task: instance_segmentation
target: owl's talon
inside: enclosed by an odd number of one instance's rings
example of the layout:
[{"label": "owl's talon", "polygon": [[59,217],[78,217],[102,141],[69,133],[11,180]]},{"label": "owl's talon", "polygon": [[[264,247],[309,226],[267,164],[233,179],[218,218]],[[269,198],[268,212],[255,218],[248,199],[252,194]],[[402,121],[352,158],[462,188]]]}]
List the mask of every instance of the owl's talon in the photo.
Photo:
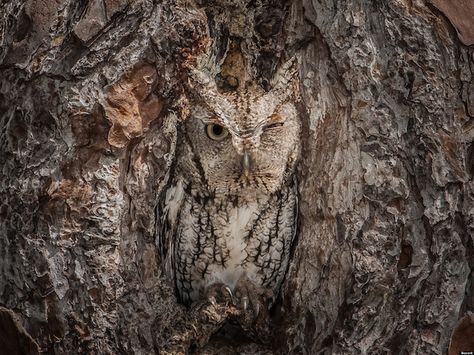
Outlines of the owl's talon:
[{"label": "owl's talon", "polygon": [[234,290],[234,293],[239,302],[239,311],[235,318],[242,328],[252,336],[254,336],[259,339],[269,340],[271,331],[270,324],[270,315],[266,310],[271,301],[273,294],[270,290],[257,286],[249,279],[243,276],[238,282]]},{"label": "owl's talon", "polygon": [[233,301],[234,297],[232,292],[230,288],[227,286],[226,285],[225,289],[228,293],[231,300]]},{"label": "owl's talon", "polygon": [[254,308],[255,318],[258,318],[258,316],[260,312],[260,304],[258,303],[256,303]]},{"label": "owl's talon", "polygon": [[208,301],[213,305],[215,306],[216,304],[216,300],[214,296],[210,296],[209,298],[208,296]]},{"label": "owl's talon", "polygon": [[233,303],[234,299],[232,292],[229,287],[222,283],[214,283],[207,288],[206,293],[207,298],[214,306],[216,303],[221,304],[229,304]]},{"label": "owl's talon", "polygon": [[248,307],[248,298],[249,297],[245,296],[243,297],[242,298],[242,308],[245,313]]}]

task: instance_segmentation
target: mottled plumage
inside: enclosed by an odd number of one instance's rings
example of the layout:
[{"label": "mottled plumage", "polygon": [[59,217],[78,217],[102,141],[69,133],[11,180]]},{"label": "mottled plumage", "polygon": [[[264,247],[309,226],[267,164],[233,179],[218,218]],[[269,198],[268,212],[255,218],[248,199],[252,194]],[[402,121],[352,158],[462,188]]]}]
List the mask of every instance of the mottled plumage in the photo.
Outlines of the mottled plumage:
[{"label": "mottled plumage", "polygon": [[288,265],[290,250],[295,235],[297,208],[297,190],[293,173],[300,149],[300,123],[294,103],[296,94],[292,79],[295,66],[290,62],[275,77],[272,90],[266,92],[257,85],[250,83],[231,93],[220,92],[209,74],[202,71],[194,71],[191,83],[192,96],[190,116],[178,127],[177,141],[170,185],[160,202],[161,219],[160,248],[164,261],[166,274],[174,282],[180,300],[188,304],[204,296],[207,288],[214,283],[223,283],[233,290],[240,278],[245,277],[257,286],[271,290],[276,297]]}]

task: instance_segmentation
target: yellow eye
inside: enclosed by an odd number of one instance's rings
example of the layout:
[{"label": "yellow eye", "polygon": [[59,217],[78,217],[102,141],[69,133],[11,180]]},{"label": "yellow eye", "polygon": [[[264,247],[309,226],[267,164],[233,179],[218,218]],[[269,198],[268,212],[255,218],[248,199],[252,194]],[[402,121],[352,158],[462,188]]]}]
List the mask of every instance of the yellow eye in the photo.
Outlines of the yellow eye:
[{"label": "yellow eye", "polygon": [[210,123],[212,124],[207,124],[205,128],[207,136],[211,139],[216,141],[220,141],[224,139],[228,134],[229,133],[227,129],[220,125]]}]

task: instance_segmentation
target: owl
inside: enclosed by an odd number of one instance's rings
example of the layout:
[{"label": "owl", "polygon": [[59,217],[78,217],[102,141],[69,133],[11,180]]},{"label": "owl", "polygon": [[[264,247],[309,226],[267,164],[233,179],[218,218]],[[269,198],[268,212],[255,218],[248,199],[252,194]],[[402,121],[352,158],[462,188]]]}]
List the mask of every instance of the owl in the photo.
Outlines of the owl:
[{"label": "owl", "polygon": [[215,76],[204,70],[192,70],[190,82],[190,115],[178,126],[174,162],[171,169],[169,184],[159,201],[160,225],[158,244],[167,277],[173,282],[179,301],[188,305],[206,296],[207,290],[214,285],[223,285],[231,293],[238,293],[238,288],[247,283],[253,286],[243,288],[266,290],[270,305],[277,296],[286,272],[295,235],[297,214],[297,189],[294,171],[300,152],[300,121],[296,107],[297,87],[295,83],[296,61],[292,60],[283,65],[266,90],[251,80],[242,82],[236,90],[222,90],[217,86]]}]

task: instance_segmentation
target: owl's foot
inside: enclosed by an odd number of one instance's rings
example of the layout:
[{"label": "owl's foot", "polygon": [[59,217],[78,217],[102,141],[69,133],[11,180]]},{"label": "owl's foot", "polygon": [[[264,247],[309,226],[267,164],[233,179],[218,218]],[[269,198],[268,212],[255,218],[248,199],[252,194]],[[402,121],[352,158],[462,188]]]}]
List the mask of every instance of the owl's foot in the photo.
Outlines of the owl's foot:
[{"label": "owl's foot", "polygon": [[221,305],[228,304],[233,304],[233,295],[231,289],[226,285],[222,283],[215,283],[211,285],[206,289],[206,295],[209,302],[214,303],[223,304]]},{"label": "owl's foot", "polygon": [[257,286],[253,282],[247,278],[241,278],[234,289],[234,301],[239,311],[235,318],[243,329],[249,333],[249,335],[253,335],[261,340],[269,339],[270,335],[270,317],[268,307],[271,301],[273,294],[271,290]]},{"label": "owl's foot", "polygon": [[212,335],[217,332],[228,319],[237,315],[238,310],[233,303],[233,297],[230,288],[221,283],[216,283],[209,286],[205,292],[205,296],[200,300],[195,302],[191,307],[188,313],[189,321],[188,320],[189,338],[188,343],[197,345],[199,347],[206,345]]}]

